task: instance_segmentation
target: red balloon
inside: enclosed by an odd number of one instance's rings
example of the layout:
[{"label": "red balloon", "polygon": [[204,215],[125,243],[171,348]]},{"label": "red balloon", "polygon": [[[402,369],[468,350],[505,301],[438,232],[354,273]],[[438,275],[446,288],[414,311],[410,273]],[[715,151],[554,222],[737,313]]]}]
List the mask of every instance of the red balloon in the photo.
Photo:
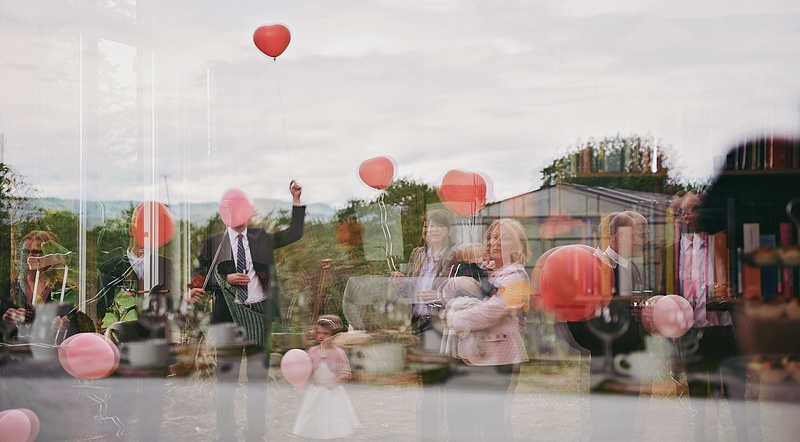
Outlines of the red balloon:
[{"label": "red balloon", "polygon": [[298,349],[291,349],[284,354],[281,360],[280,366],[283,377],[292,385],[297,388],[305,386],[312,375],[313,363],[311,357],[305,351]]},{"label": "red balloon", "polygon": [[541,275],[546,261],[552,253],[561,248],[563,246],[557,246],[545,251],[537,260],[531,272],[531,285],[532,303],[541,310],[549,310],[549,309],[542,298],[541,281]]},{"label": "red balloon", "polygon": [[115,345],[106,339],[103,335],[96,333],[80,333],[67,338],[58,349],[59,360],[62,366],[68,373],[77,378],[88,379],[98,379],[106,377],[113,373],[119,365],[120,355]]},{"label": "red balloon", "polygon": [[541,276],[544,265],[548,257],[554,252],[560,248],[560,246],[549,249],[546,251],[539,257],[531,271],[531,291],[533,304],[540,310],[549,310],[542,298],[541,283]]},{"label": "red balloon", "polygon": [[580,245],[572,245],[559,247],[547,257],[542,268],[539,280],[539,286],[545,306],[549,309],[560,319],[566,321],[581,321],[593,318],[600,306],[607,305],[610,301],[613,284],[613,273],[610,267],[603,265],[599,259],[594,255],[592,247]]},{"label": "red balloon", "polygon": [[362,182],[375,189],[380,190],[387,188],[392,182],[395,176],[396,164],[394,160],[387,156],[381,156],[369,159],[362,162],[359,168],[359,176]]},{"label": "red balloon", "polygon": [[487,181],[481,173],[470,171],[455,169],[447,172],[443,177],[441,186],[439,190],[439,196],[446,208],[455,214],[462,216],[471,216],[475,214],[485,206],[487,193]]},{"label": "red balloon", "polygon": [[289,29],[284,24],[274,24],[258,27],[253,34],[253,40],[257,48],[262,52],[268,56],[275,58],[282,54],[288,46],[290,42],[291,36]]},{"label": "red balloon", "polygon": [[141,246],[147,246],[151,248],[160,247],[170,241],[174,235],[176,228],[176,223],[174,218],[166,206],[158,202],[153,201],[149,201],[136,206],[132,219],[132,231],[137,243]]},{"label": "red balloon", "polygon": [[232,188],[225,191],[221,198],[219,208],[219,213],[224,224],[229,227],[236,227],[246,224],[255,211],[254,202],[243,190]]},{"label": "red balloon", "polygon": [[668,338],[677,338],[683,336],[692,326],[694,322],[694,313],[690,303],[682,297],[677,295],[668,295],[656,302],[653,312],[653,320],[656,330],[662,335]]}]

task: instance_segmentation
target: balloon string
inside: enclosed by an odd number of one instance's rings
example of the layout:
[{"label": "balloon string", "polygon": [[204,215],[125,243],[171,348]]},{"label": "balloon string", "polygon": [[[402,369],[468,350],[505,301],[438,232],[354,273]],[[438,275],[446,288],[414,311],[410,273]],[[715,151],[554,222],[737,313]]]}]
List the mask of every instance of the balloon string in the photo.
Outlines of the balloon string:
[{"label": "balloon string", "polygon": [[397,271],[393,258],[393,247],[390,229],[388,228],[387,211],[384,201],[384,194],[382,193],[378,200],[379,207],[380,209],[381,225],[386,244],[385,250],[387,263],[389,267],[390,271]]},{"label": "balloon string", "polygon": [[467,234],[468,242],[474,242],[482,244],[484,242],[481,235],[475,236],[475,228],[477,225],[477,220],[475,215],[464,218],[462,221],[462,228],[466,230]]},{"label": "balloon string", "polygon": [[278,72],[277,58],[275,57],[273,60],[275,68],[275,73],[276,85],[279,102],[279,108],[281,113],[283,130],[285,142],[285,149],[287,157],[288,168],[290,177],[294,176],[292,169],[292,165],[288,141],[288,134],[286,128],[286,122],[285,115],[282,102],[282,98],[281,89]]},{"label": "balloon string", "polygon": [[[477,243],[482,245],[485,250],[485,245],[483,240],[482,240],[481,236],[475,237],[476,215],[472,215],[462,220],[462,238],[468,243]],[[491,258],[489,256],[485,256],[481,253],[481,258],[484,263],[487,262]],[[479,280],[482,283],[480,275],[478,272]],[[463,233],[465,229],[466,233]]]},{"label": "balloon string", "polygon": [[53,348],[57,349],[62,346],[57,344],[33,343],[13,344],[9,344],[0,342],[0,347],[6,347],[10,348],[19,347],[34,347],[47,348],[51,349]]}]

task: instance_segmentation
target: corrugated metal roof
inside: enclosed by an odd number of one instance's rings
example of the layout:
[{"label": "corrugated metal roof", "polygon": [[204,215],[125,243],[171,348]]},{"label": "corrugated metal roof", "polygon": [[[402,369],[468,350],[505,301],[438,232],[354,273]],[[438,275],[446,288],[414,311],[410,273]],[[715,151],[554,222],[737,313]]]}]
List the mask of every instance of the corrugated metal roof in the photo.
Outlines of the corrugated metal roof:
[{"label": "corrugated metal roof", "polygon": [[617,202],[626,205],[634,205],[647,204],[655,206],[668,205],[671,199],[670,195],[661,194],[620,189],[612,189],[601,187],[592,187],[578,184],[568,183],[562,183],[544,187],[509,198],[505,200],[498,201],[487,204],[487,207],[496,204],[530,195],[536,193],[551,189],[555,187],[567,188],[578,193],[585,194],[592,197],[598,197]]}]

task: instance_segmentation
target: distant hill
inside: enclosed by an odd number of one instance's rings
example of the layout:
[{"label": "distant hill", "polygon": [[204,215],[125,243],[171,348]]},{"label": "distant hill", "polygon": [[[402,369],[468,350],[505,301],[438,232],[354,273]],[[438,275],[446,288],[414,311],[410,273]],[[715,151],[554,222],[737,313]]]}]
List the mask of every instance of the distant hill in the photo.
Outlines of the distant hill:
[{"label": "distant hill", "polygon": [[[104,219],[117,218],[139,202],[120,200],[109,200],[107,201],[87,201],[87,209],[89,227],[102,224]],[[193,224],[198,225],[204,224],[216,214],[218,209],[218,202],[207,202],[209,203],[183,204],[174,205],[169,209],[177,219],[188,220]],[[67,211],[78,212],[79,204],[77,200],[71,199],[48,198],[39,199],[39,207],[49,211]],[[292,202],[267,199],[254,200],[257,215],[265,215],[282,210],[291,210]],[[331,219],[335,213],[335,209],[325,204],[308,204],[306,220],[315,220],[326,221]]]}]

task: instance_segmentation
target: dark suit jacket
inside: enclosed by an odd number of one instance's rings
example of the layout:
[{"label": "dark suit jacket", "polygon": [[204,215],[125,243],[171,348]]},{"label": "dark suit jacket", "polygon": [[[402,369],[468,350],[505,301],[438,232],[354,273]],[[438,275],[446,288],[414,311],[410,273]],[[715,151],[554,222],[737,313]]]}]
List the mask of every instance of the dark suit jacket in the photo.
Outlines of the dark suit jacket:
[{"label": "dark suit jacket", "polygon": [[[638,323],[631,315],[630,302],[625,296],[620,296],[620,266],[614,267],[615,293],[609,305],[610,309],[620,315],[623,321],[628,320],[628,327],[625,333],[612,342],[612,354],[626,353],[641,350],[643,346]],[[590,351],[592,355],[604,355],[604,346],[602,340],[586,325],[587,321],[580,322],[569,322],[568,327],[575,341],[582,347]],[[641,280],[640,273],[633,262],[629,262],[632,267],[631,272],[634,278],[639,277],[639,281],[633,281],[631,287],[641,287]]]},{"label": "dark suit jacket", "polygon": [[[98,286],[97,312],[100,319],[104,316],[106,308],[112,304],[117,293],[121,291],[131,291],[135,293],[143,289],[142,283],[131,266],[126,249],[116,248],[108,252],[101,252],[98,268]],[[173,305],[176,305],[176,301],[180,296],[177,290],[177,285],[174,279],[173,262],[170,258],[158,255],[158,276],[154,284],[163,284],[173,301]]]},{"label": "dark suit jacket", "polygon": [[[294,206],[292,210],[292,217],[289,225],[286,229],[273,233],[268,233],[264,228],[247,228],[247,236],[254,267],[261,280],[273,316],[280,317],[280,311],[277,275],[277,271],[274,261],[274,250],[292,243],[300,239],[303,235],[305,210],[305,206]],[[219,285],[214,277],[214,273],[209,271],[213,261],[222,276],[235,272],[235,262],[232,252],[229,237],[226,230],[204,238],[198,259],[199,266],[194,273],[209,278],[206,290],[215,292],[214,310],[212,314],[212,322],[221,322],[232,321],[230,313],[219,289]]]}]

